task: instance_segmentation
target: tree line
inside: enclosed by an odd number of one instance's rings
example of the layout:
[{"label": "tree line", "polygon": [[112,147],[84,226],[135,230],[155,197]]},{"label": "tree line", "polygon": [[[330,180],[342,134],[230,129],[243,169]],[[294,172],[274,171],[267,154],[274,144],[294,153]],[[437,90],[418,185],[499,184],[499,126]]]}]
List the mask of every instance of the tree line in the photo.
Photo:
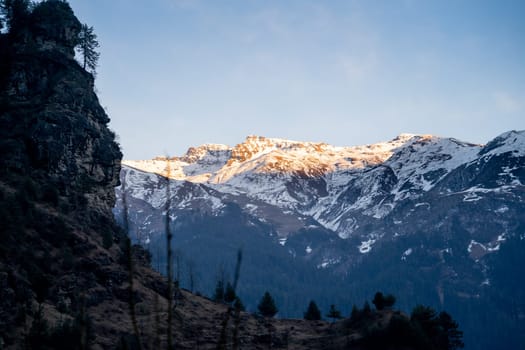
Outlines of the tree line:
[{"label": "tree line", "polygon": [[[346,321],[347,328],[361,331],[363,338],[358,342],[368,349],[381,349],[387,346],[408,346],[415,349],[442,350],[453,350],[463,348],[463,333],[459,328],[458,323],[445,311],[438,312],[429,306],[419,305],[415,306],[409,316],[403,316],[400,311],[392,310],[397,298],[391,294],[386,295],[378,291],[372,300],[375,309],[374,311],[366,300],[362,308],[353,305],[351,313]],[[235,303],[234,307],[244,311],[244,308],[233,287],[229,282],[225,286],[223,280],[218,280],[213,300],[229,304]],[[265,318],[273,318],[279,312],[275,301],[269,292],[265,291],[257,307],[257,314]],[[314,300],[311,300],[304,314],[304,319],[308,321],[319,321],[323,319],[321,311]],[[340,310],[333,303],[325,316],[333,323],[344,318]],[[393,314],[387,326],[382,328],[377,326],[377,315],[385,312]]]}]

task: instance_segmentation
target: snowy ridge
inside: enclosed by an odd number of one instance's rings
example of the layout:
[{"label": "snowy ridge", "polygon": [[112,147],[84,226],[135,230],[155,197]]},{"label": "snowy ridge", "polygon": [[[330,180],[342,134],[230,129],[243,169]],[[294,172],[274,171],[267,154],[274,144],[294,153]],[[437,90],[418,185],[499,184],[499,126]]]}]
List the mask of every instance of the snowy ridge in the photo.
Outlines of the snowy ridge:
[{"label": "snowy ridge", "polygon": [[198,147],[190,147],[184,156],[171,158],[163,157],[158,157],[152,160],[147,160],[129,161],[123,160],[121,164],[143,171],[158,174],[162,176],[168,176],[169,169],[169,178],[177,180],[183,180],[198,183],[203,183],[208,181],[214,172],[223,167],[230,156],[231,150],[228,146],[217,144],[206,144]]},{"label": "snowy ridge", "polygon": [[[459,167],[504,154],[510,154],[514,157],[525,157],[525,132],[510,131],[497,137],[485,146],[462,142],[452,138],[443,138],[430,135],[402,134],[390,141],[361,146],[347,147],[332,146],[325,143],[303,142],[249,135],[244,142],[233,147],[217,144],[209,144],[189,148],[185,155],[171,158],[159,157],[152,160],[122,161],[126,175],[125,181],[133,196],[148,202],[155,208],[159,208],[165,200],[164,190],[159,192],[158,175],[169,176],[173,183],[173,201],[180,209],[196,207],[218,213],[224,205],[223,200],[236,202],[249,214],[264,222],[273,223],[281,236],[286,237],[286,229],[290,224],[290,215],[309,217],[323,227],[338,234],[342,238],[348,238],[361,227],[362,217],[379,220],[385,218],[403,201],[416,199],[433,190],[436,185]],[[511,167],[507,165],[501,168],[501,192],[522,184],[519,173],[524,166],[516,164]],[[445,193],[449,195],[456,193],[464,197],[464,202],[480,200],[489,192],[469,187]],[[376,238],[371,234],[362,238],[362,242],[369,242],[358,249],[363,253],[369,252]],[[270,207],[279,208],[280,213],[276,211]]]},{"label": "snowy ridge", "polygon": [[525,130],[519,131],[512,130],[504,133],[497,137],[493,140],[487,144],[484,150],[481,154],[485,156],[492,156],[507,153],[514,157],[521,157],[525,156]]},{"label": "snowy ridge", "polygon": [[255,136],[248,136],[244,142],[233,147],[223,145],[207,144],[197,147],[191,147],[184,156],[171,158],[159,157],[152,160],[123,160],[122,164],[140,170],[166,176],[169,163],[170,171],[170,178],[195,182],[225,183],[234,177],[246,172],[265,173],[294,174],[309,177],[321,176],[331,172],[349,169],[357,169],[382,163],[392,155],[393,150],[401,146],[415,136],[408,134],[403,134],[389,142],[384,142],[370,145],[353,147],[336,147],[324,143],[302,142]]},{"label": "snowy ridge", "polygon": [[[465,143],[451,138],[441,138],[428,135],[422,136],[414,136],[410,141],[397,150],[393,156],[387,161],[385,165],[390,167],[395,173],[399,180],[399,184],[393,191],[396,195],[396,199],[403,199],[410,195],[410,193],[418,190],[429,191],[439,181],[449,173],[461,165],[470,162],[475,159],[482,146]],[[403,187],[410,183],[411,190],[403,190]]]}]

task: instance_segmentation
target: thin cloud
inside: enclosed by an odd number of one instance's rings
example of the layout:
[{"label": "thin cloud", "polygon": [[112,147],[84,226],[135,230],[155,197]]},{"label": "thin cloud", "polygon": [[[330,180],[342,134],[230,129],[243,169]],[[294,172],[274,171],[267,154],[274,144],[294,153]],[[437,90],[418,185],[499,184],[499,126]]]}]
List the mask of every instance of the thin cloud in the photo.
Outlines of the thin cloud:
[{"label": "thin cloud", "polygon": [[521,111],[524,105],[523,100],[516,97],[504,91],[498,91],[494,92],[492,96],[497,107],[501,111],[507,113],[513,113]]}]

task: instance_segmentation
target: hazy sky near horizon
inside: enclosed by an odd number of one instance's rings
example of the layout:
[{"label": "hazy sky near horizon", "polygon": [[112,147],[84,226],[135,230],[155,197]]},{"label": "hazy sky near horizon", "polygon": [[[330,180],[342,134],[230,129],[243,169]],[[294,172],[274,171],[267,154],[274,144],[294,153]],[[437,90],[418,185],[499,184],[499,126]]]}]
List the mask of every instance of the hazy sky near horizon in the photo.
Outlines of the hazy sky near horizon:
[{"label": "hazy sky near horizon", "polygon": [[483,144],[504,131],[525,129],[525,1],[444,0],[148,0],[69,0],[79,20],[94,27],[99,40],[101,53],[96,84],[100,100],[112,120],[110,126],[119,135],[125,159],[148,159],[158,155],[182,155],[188,147],[208,143],[235,145],[251,134],[305,141],[319,141],[341,146],[365,144],[388,140],[403,132],[454,137],[466,141]]}]

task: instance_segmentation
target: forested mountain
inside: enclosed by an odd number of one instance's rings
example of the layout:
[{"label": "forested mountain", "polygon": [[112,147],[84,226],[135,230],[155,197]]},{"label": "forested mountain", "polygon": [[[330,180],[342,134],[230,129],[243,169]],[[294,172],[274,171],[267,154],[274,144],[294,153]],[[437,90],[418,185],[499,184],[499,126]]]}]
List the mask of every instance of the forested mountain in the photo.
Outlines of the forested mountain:
[{"label": "forested mountain", "polygon": [[403,134],[387,142],[355,147],[337,147],[321,143],[301,142],[252,136],[236,146],[209,144],[190,148],[184,156],[140,161],[124,161],[115,214],[122,219],[122,199],[125,193],[131,238],[148,248],[153,255],[153,266],[163,272],[165,244],[163,233],[167,192],[170,200],[169,211],[174,247],[178,252],[178,277],[183,285],[209,295],[226,270],[231,272],[237,248],[245,252],[238,292],[249,309],[255,309],[257,299],[266,286],[272,286],[276,299],[281,306],[280,316],[299,316],[312,297],[326,310],[334,302],[348,313],[353,302],[360,303],[377,290],[387,290],[398,296],[398,302],[405,307],[416,301],[452,311],[466,331],[466,342],[473,350],[498,348],[503,337],[510,347],[518,348],[525,342],[525,284],[518,278],[525,259],[522,249],[525,243],[525,131],[508,131],[483,146],[436,136]]}]

